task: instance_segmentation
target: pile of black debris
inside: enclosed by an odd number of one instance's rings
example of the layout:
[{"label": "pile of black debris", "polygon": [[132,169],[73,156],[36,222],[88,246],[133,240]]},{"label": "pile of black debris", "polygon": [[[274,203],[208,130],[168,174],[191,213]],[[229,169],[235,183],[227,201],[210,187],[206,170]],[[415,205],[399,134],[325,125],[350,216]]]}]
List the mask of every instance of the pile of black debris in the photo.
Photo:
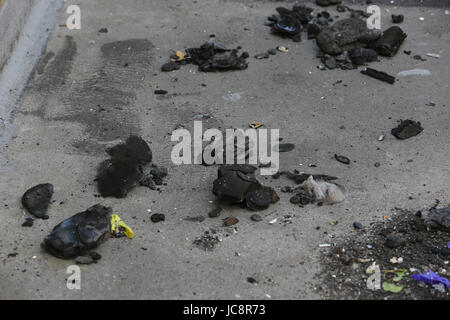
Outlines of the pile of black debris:
[{"label": "pile of black debris", "polygon": [[278,195],[273,188],[261,185],[257,180],[255,176],[256,167],[249,165],[221,165],[218,170],[218,177],[213,183],[213,193],[221,200],[240,205],[254,211],[264,210],[268,208],[270,204],[276,203],[279,199]]},{"label": "pile of black debris", "polygon": [[[329,12],[322,11],[313,16],[313,9],[305,6],[294,6],[292,10],[282,7],[276,9],[279,15],[270,16],[267,25],[271,26],[272,32],[283,37],[288,37],[296,41],[301,41],[301,32],[306,30],[308,39],[315,39],[321,52],[318,56],[323,64],[319,68],[323,70],[339,68],[343,70],[355,69],[360,66],[370,62],[377,61],[379,55],[390,57],[394,56],[407,36],[399,26],[393,26],[382,32],[376,29],[368,29],[366,19],[369,14],[361,10],[356,10],[340,5],[335,8],[340,12],[350,11],[350,17],[334,22]],[[334,5],[340,1],[323,1],[322,5]],[[370,71],[365,73],[371,77],[376,73]],[[378,74],[375,78],[382,80]],[[386,82],[392,82],[391,78]]]},{"label": "pile of black debris", "polygon": [[248,62],[245,60],[250,56],[246,51],[239,55],[238,51],[242,48],[238,47],[235,49],[229,49],[222,43],[212,38],[198,48],[190,48],[186,49],[186,54],[176,50],[171,57],[171,61],[161,66],[161,70],[166,72],[180,69],[181,66],[187,64],[192,63],[198,66],[200,72],[211,72],[233,70],[245,70],[248,66]]},{"label": "pile of black debris", "polygon": [[156,186],[160,186],[164,184],[163,180],[167,175],[168,173],[167,168],[154,166],[150,171],[148,174],[144,174],[138,183],[142,186],[146,186],[152,190],[156,190],[159,188]]},{"label": "pile of black debris", "polygon": [[151,189],[156,189],[156,185],[163,185],[163,179],[167,174],[167,169],[154,166],[151,170],[149,174],[144,175],[143,171],[143,167],[152,161],[152,151],[146,142],[140,137],[131,134],[126,142],[107,149],[106,152],[110,155],[110,159],[103,161],[98,168],[97,179],[97,184],[101,197],[109,197],[124,198],[130,190],[138,184],[149,187]]}]

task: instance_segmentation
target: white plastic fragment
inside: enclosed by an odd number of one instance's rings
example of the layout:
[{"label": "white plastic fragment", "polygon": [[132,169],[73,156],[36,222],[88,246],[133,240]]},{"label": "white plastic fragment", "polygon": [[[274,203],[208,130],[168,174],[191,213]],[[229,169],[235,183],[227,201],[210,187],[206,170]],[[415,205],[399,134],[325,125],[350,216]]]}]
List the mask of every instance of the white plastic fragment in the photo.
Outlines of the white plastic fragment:
[{"label": "white plastic fragment", "polygon": [[325,243],[327,244],[319,244],[319,247],[331,247],[331,244]]},{"label": "white plastic fragment", "polygon": [[383,141],[385,137],[385,136],[386,135],[382,134],[378,137],[378,141]]},{"label": "white plastic fragment", "polygon": [[402,257],[396,258],[398,257],[392,257],[390,260],[391,263],[394,264],[399,264],[403,262],[403,258]]},{"label": "white plastic fragment", "polygon": [[407,70],[399,72],[397,75],[400,76],[412,76],[414,75],[427,76],[431,75],[431,72],[429,70],[425,69],[410,69],[412,70]]},{"label": "white plastic fragment", "polygon": [[232,93],[231,92],[221,98],[225,99],[224,100],[232,102],[238,102],[241,98],[241,94],[244,92],[240,92]]},{"label": "white plastic fragment", "polygon": [[440,58],[440,55],[435,53],[427,53],[427,56],[435,58]]}]

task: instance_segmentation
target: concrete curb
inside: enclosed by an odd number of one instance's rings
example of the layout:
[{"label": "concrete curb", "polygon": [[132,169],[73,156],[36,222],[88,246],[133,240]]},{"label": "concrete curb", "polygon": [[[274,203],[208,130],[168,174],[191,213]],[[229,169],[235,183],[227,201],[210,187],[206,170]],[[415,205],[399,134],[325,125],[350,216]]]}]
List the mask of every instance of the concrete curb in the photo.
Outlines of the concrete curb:
[{"label": "concrete curb", "polygon": [[12,1],[10,0],[3,3],[3,6],[0,12],[0,40],[2,45],[0,47],[0,73],[4,67],[14,48],[14,46],[18,39],[33,5],[34,0]]},{"label": "concrete curb", "polygon": [[[63,4],[63,0],[23,0],[19,1],[11,0],[6,0],[0,13],[0,41],[1,45],[0,54],[0,154],[12,135],[13,130],[12,125],[12,115],[15,107],[22,94],[26,84],[46,45],[50,34],[59,19],[59,12]],[[5,164],[6,160],[0,157],[0,172]]]}]

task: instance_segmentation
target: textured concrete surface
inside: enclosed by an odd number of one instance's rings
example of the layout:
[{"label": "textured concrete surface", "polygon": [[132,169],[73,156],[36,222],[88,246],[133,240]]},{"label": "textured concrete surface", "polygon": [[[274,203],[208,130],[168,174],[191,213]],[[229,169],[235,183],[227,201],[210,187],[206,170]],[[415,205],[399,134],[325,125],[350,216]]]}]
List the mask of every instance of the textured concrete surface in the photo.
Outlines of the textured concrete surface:
[{"label": "textured concrete surface", "polygon": [[59,10],[62,6],[63,1],[59,0],[44,0],[40,1],[22,1],[20,2],[8,1],[0,13],[0,120],[0,168],[6,167],[6,160],[2,152],[5,146],[12,136],[13,131],[12,120],[25,87],[46,46],[49,36],[55,25],[59,17]]},{"label": "textured concrete surface", "polygon": [[[406,19],[401,26],[409,36],[395,57],[370,64],[374,68],[394,74],[406,69],[423,68],[431,70],[431,76],[400,78],[393,86],[364,76],[358,71],[319,71],[316,44],[307,40],[297,43],[274,36],[264,24],[265,18],[273,13],[279,3],[260,1],[144,1],[78,0],[82,13],[82,29],[71,31],[64,27],[57,27],[17,109],[14,136],[3,152],[8,161],[1,178],[0,272],[1,298],[52,299],[76,298],[149,299],[295,299],[320,298],[314,289],[321,281],[314,276],[319,269],[320,244],[335,242],[341,235],[353,232],[352,224],[356,219],[365,225],[390,215],[393,207],[416,209],[431,205],[436,197],[444,203],[450,203],[449,140],[449,18],[442,8],[431,8],[383,6],[382,29],[390,26],[390,14],[404,13]],[[289,195],[279,192],[281,201],[263,212],[264,222],[250,221],[251,211],[225,206],[221,217],[238,217],[237,232],[228,236],[210,253],[193,246],[192,241],[210,227],[220,226],[222,220],[209,218],[199,224],[183,220],[186,216],[205,215],[214,207],[211,189],[217,168],[197,165],[173,166],[170,159],[170,134],[179,124],[192,129],[194,115],[207,112],[213,116],[204,126],[223,128],[246,128],[249,122],[261,121],[269,128],[279,128],[284,141],[296,143],[296,150],[281,154],[281,169],[337,175],[347,191],[347,199],[340,205],[298,208],[288,203]],[[99,202],[112,207],[135,231],[135,239],[110,239],[97,250],[103,257],[98,264],[81,267],[81,290],[67,290],[65,269],[74,262],[57,259],[39,249],[42,239],[58,222]],[[130,133],[140,134],[151,143],[155,164],[169,167],[167,185],[159,192],[137,187],[124,199],[104,199],[96,197],[94,179],[96,167],[106,156],[104,148],[125,138]],[[211,33],[231,47],[241,46],[250,53],[249,68],[244,71],[202,74],[192,64],[172,73],[160,73],[160,66],[168,60],[169,50],[197,46],[208,40]],[[32,228],[20,227],[25,217],[19,199],[28,187],[49,181],[55,185],[54,202],[49,210],[50,220],[36,220]],[[420,135],[405,141],[398,141],[388,133],[398,119],[420,120],[426,130]],[[252,56],[280,45],[288,46],[290,53],[279,53],[269,59],[257,60]],[[166,222],[155,224],[150,222],[148,210],[166,214]],[[284,179],[260,178],[264,184],[279,187],[292,184]],[[289,213],[295,214],[291,224],[267,223],[274,218],[280,220]],[[349,157],[353,162],[348,166],[333,160],[335,152]],[[425,57],[428,52],[440,53],[441,59],[426,57],[426,61],[412,60],[414,53]],[[241,99],[236,102],[225,101],[222,96],[240,91]],[[154,88],[169,90],[167,96],[154,96]],[[63,25],[68,17],[63,10],[58,25]],[[257,278],[258,285],[247,283],[246,277]],[[110,31],[106,34],[96,32],[104,26]],[[386,139],[379,143],[377,136],[386,133]],[[412,50],[412,56],[403,55],[402,50]],[[335,226],[330,225],[331,220],[340,222]]]},{"label": "textured concrete surface", "polygon": [[0,52],[0,71],[2,70],[4,65],[8,59],[21,32],[33,5],[33,0],[17,1],[9,1],[4,4],[4,0],[0,0],[0,37],[1,41]]}]

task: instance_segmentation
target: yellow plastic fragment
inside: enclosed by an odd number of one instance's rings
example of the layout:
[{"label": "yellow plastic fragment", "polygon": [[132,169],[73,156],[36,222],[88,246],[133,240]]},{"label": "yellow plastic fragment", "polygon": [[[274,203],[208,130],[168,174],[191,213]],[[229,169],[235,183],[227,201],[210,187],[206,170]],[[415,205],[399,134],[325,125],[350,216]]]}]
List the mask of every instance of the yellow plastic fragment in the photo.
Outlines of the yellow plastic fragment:
[{"label": "yellow plastic fragment", "polygon": [[177,58],[176,59],[172,58],[171,57],[171,61],[180,61],[184,59],[185,58],[185,54],[182,52],[178,50],[174,50],[173,53],[173,54],[177,56]]},{"label": "yellow plastic fragment", "polygon": [[260,122],[252,122],[254,123],[249,123],[249,127],[254,128],[252,129],[256,129],[264,125]]},{"label": "yellow plastic fragment", "polygon": [[113,235],[118,234],[122,229],[124,233],[130,239],[134,237],[134,234],[131,228],[125,224],[125,223],[118,215],[114,214],[113,214],[110,221],[111,225],[111,234]]}]

